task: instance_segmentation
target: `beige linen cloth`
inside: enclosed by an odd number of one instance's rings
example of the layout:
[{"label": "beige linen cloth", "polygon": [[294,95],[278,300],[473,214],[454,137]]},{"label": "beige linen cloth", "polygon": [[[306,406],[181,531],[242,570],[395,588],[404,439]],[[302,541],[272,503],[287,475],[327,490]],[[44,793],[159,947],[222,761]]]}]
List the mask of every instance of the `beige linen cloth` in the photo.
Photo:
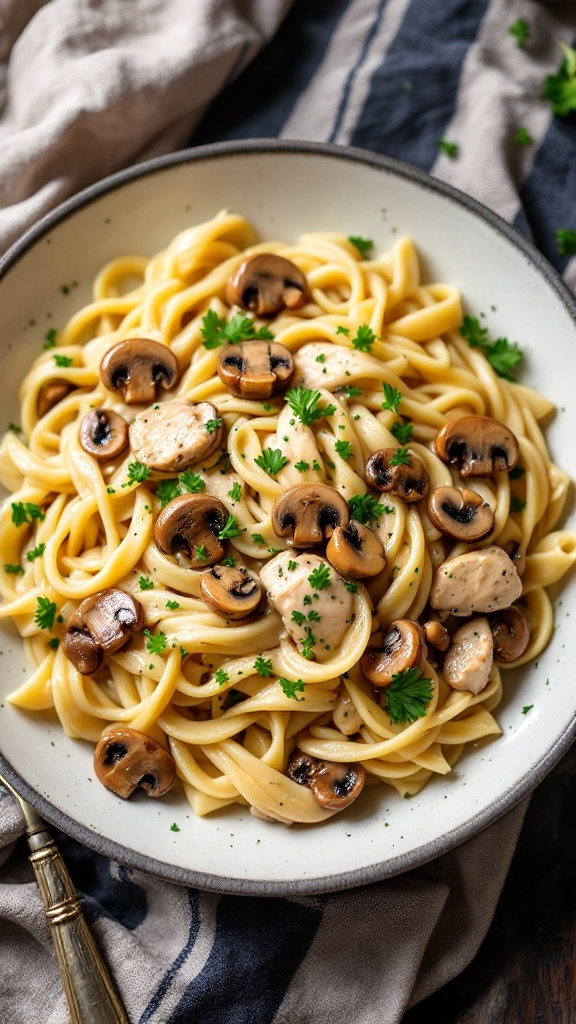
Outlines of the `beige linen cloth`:
[{"label": "beige linen cloth", "polygon": [[[258,929],[262,928],[263,900],[192,892],[93,856],[95,884],[87,885],[89,914],[132,1021],[175,1024],[193,1019],[236,1024],[398,1024],[406,1008],[429,994],[460,972],[474,956],[489,926],[513,853],[525,809],[523,804],[476,838],[429,865],[383,883],[330,896],[275,901],[278,941],[298,913],[307,923],[302,956],[262,967],[261,986],[278,992],[276,1005],[251,1009],[240,983],[229,991],[229,964],[246,940],[258,957]],[[118,169],[185,145],[211,98],[240,73],[277,30],[290,4],[285,0],[0,0],[0,250],[4,250],[31,222],[77,190]],[[49,933],[23,845],[15,846],[23,824],[10,795],[0,789],[0,1019],[3,1024],[65,1024],[68,1018]],[[212,989],[195,1003],[195,985]],[[274,934],[262,933],[261,944],[274,945]],[[132,893],[127,910],[121,887]]]}]

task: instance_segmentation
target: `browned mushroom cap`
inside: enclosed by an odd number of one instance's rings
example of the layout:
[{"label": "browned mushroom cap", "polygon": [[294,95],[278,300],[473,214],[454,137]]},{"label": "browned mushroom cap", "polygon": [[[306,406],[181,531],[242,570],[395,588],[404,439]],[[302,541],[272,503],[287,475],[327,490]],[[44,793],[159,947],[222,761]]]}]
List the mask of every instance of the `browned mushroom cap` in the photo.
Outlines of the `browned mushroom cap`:
[{"label": "browned mushroom cap", "polygon": [[222,420],[216,407],[209,402],[193,403],[184,399],[175,399],[145,410],[136,416],[129,429],[131,448],[138,461],[155,470],[162,472],[179,472],[210,456],[221,444],[223,432]]},{"label": "browned mushroom cap", "polygon": [[307,548],[320,544],[324,538],[330,538],[337,526],[347,526],[349,518],[347,503],[335,489],[325,484],[309,484],[303,483],[290,488],[276,500],[272,510],[272,525],[277,536],[291,538],[294,547]]},{"label": "browned mushroom cap", "polygon": [[88,412],[82,419],[79,433],[80,443],[84,450],[99,461],[105,461],[120,455],[128,445],[128,425],[125,419],[117,413],[109,409],[97,408]]},{"label": "browned mushroom cap", "polygon": [[507,426],[489,417],[470,415],[451,419],[439,432],[435,440],[436,453],[443,462],[458,465],[463,476],[489,476],[498,470],[509,470],[515,466],[519,457],[519,447],[516,437]]},{"label": "browned mushroom cap", "polygon": [[220,379],[233,394],[244,398],[260,400],[270,398],[274,393],[287,386],[294,372],[294,364],[290,352],[282,344],[265,341],[245,341],[224,347],[220,355],[217,370]]},{"label": "browned mushroom cap", "polygon": [[140,787],[151,797],[160,797],[168,791],[173,784],[176,772],[173,758],[153,739],[126,726],[109,731],[100,738],[96,747],[94,757],[94,766],[97,777],[104,786],[123,798],[129,798],[136,788]]},{"label": "browned mushroom cap", "polygon": [[261,587],[258,581],[244,569],[221,565],[217,565],[202,574],[199,585],[200,595],[206,604],[218,614],[229,619],[236,620],[244,618],[251,614],[259,605],[261,598]]},{"label": "browned mushroom cap", "polygon": [[140,338],[132,338],[116,344],[105,355],[101,363],[100,370],[101,379],[105,387],[114,391],[121,391],[127,404],[142,404],[154,402],[159,388],[170,389],[176,384],[179,371],[178,363],[175,355],[168,347],[150,339]]},{"label": "browned mushroom cap", "polygon": [[52,380],[45,383],[41,388],[38,395],[37,404],[37,412],[40,419],[52,408],[62,400],[77,387],[69,381],[59,380]]},{"label": "browned mushroom cap", "polygon": [[423,624],[424,634],[427,642],[439,650],[446,651],[450,643],[450,635],[445,627],[439,622],[435,620],[429,620]]},{"label": "browned mushroom cap", "polygon": [[276,313],[285,307],[295,309],[302,305],[306,297],[307,287],[306,277],[293,262],[274,254],[262,253],[246,258],[226,284],[225,297],[229,305],[238,305],[247,310],[251,310],[259,316],[268,316]]},{"label": "browned mushroom cap", "polygon": [[365,471],[365,479],[368,484],[379,491],[393,494],[408,503],[415,502],[427,496],[429,489],[429,477],[423,464],[414,453],[408,452],[408,462],[394,465],[393,461],[397,454],[399,449],[391,448],[385,448],[374,453],[367,461]]},{"label": "browned mushroom cap", "polygon": [[423,629],[418,623],[407,619],[393,621],[384,637],[382,650],[368,648],[361,660],[361,669],[368,680],[375,686],[385,687],[391,683],[393,675],[412,667],[420,666],[428,655]]},{"label": "browned mushroom cap", "polygon": [[475,541],[486,537],[493,529],[494,515],[490,506],[477,492],[465,488],[461,489],[453,487],[442,486],[434,489],[428,500],[428,514],[431,521],[443,534],[467,542]]},{"label": "browned mushroom cap", "polygon": [[99,592],[85,599],[69,619],[66,632],[62,644],[64,652],[68,658],[82,674],[89,675],[97,671],[102,662],[104,654],[114,653],[128,641],[131,632],[141,630],[143,623],[143,610],[141,604],[131,595],[119,589],[111,588]]},{"label": "browned mushroom cap", "polygon": [[386,562],[384,551],[378,537],[367,527],[354,520],[350,520],[346,527],[336,527],[328,543],[326,550],[326,556],[334,567],[343,575],[358,579],[374,577],[384,569]]},{"label": "browned mushroom cap", "polygon": [[224,555],[224,546],[217,536],[224,528],[228,515],[227,507],[218,499],[210,495],[200,494],[185,494],[172,499],[159,514],[155,526],[155,541],[160,550],[166,554],[184,557],[188,566],[194,569],[205,568],[218,562]]},{"label": "browned mushroom cap", "polygon": [[496,660],[503,663],[512,662],[523,655],[528,645],[530,638],[530,628],[526,617],[518,607],[513,606],[491,617],[490,625],[494,641],[494,656]]},{"label": "browned mushroom cap", "polygon": [[317,759],[296,750],[291,757],[287,769],[288,776],[294,781],[310,788],[318,804],[330,810],[341,810],[350,805],[358,796],[362,790],[365,779],[365,769],[361,763],[336,763]]}]

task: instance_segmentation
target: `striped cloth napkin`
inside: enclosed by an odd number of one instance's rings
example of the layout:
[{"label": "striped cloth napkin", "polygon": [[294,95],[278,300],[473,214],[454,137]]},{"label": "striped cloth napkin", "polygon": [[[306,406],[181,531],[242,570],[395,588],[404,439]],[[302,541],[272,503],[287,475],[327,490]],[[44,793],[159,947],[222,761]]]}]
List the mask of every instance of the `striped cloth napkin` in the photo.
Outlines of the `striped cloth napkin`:
[{"label": "striped cloth napkin", "polygon": [[[525,0],[299,0],[249,0],[0,0],[0,248],[4,248],[35,218],[83,186],[119,168],[188,144],[262,136],[337,142],[371,149],[416,165],[470,193],[530,236],[572,286],[576,288],[576,262],[556,234],[559,229],[576,229],[576,119],[560,119],[540,96],[545,76],[556,73],[563,57],[557,40],[574,43],[576,8],[572,2],[549,4]],[[457,975],[473,958],[487,930],[512,857],[524,812],[523,805],[469,842],[427,866],[379,884],[333,895],[287,899],[260,899],[189,891],[107,860],[61,835],[60,845],[83,897],[85,912],[106,955],[133,1024],[378,1024],[400,1024],[406,1009]],[[10,796],[0,789],[0,1014],[3,1024],[65,1024],[68,1017],[39,897],[21,844],[22,820]]]}]

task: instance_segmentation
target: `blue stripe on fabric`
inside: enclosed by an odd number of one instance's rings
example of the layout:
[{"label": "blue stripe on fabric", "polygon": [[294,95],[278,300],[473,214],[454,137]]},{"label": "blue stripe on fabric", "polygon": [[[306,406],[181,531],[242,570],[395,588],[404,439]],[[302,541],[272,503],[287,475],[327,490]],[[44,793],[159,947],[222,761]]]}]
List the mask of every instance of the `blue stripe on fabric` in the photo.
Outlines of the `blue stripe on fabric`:
[{"label": "blue stripe on fabric", "polygon": [[351,0],[296,0],[277,34],[235,82],[223,91],[210,107],[191,140],[193,145],[250,137],[276,137],[281,131],[296,103],[314,76],[323,58],[331,36]]},{"label": "blue stripe on fabric", "polygon": [[188,937],[186,943],[165,974],[151,1000],[139,1019],[138,1024],[147,1024],[160,1005],[174,978],[187,959],[195,943],[198,934],[200,918],[199,909],[199,897],[197,891],[189,889],[187,893],[191,917]]},{"label": "blue stripe on fabric", "polygon": [[322,909],[285,900],[224,896],[219,904],[216,937],[212,951],[201,973],[190,985],[165,1024],[189,1024],[193,1020],[208,1024],[271,1024],[294,974],[307,952],[321,921]]},{"label": "blue stripe on fabric", "polygon": [[364,62],[366,55],[379,27],[388,0],[381,0],[377,11],[376,16],[364,41],[360,55],[356,63],[350,70],[346,79],[339,106],[333,127],[328,140],[330,142],[334,142],[340,129],[341,124],[348,104],[353,84],[358,71]]},{"label": "blue stripe on fabric", "polygon": [[458,87],[462,65],[470,46],[475,40],[488,6],[486,0],[412,0],[384,61],[374,74],[369,93],[350,140],[351,145],[374,150],[428,170],[432,167],[438,154],[438,140],[444,133],[456,107]]},{"label": "blue stripe on fabric", "polygon": [[109,859],[87,849],[63,833],[58,833],[59,847],[65,859],[75,886],[82,895],[82,908],[89,925],[102,917],[117,921],[121,925],[131,931],[138,927],[145,919],[147,912],[147,901],[145,891],[132,880],[132,870],[119,865],[118,879],[111,876],[111,863]]}]

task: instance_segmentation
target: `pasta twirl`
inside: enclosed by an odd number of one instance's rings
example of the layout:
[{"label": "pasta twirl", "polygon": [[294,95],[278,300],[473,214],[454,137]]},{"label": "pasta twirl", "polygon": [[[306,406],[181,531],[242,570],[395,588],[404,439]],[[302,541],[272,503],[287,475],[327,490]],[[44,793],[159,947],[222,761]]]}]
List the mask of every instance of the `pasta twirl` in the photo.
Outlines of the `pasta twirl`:
[{"label": "pasta twirl", "polygon": [[[359,665],[367,647],[377,650],[392,621],[429,619],[431,589],[441,566],[469,550],[496,547],[526,555],[520,606],[531,628],[528,646],[512,665],[535,658],[550,639],[554,619],[546,587],[563,577],[576,559],[576,536],[558,528],[569,480],[550,460],[538,421],[551,410],[547,399],[496,375],[485,356],[461,337],[462,307],[454,284],[422,284],[415,245],[407,237],[372,259],[362,258],[352,242],[336,234],[306,234],[295,244],[259,241],[243,217],[222,212],[207,223],[185,230],[152,259],[133,254],[112,260],[96,277],[92,303],[76,312],[33,366],[21,386],[21,437],[8,432],[0,449],[0,480],[12,494],[0,513],[1,616],[13,618],[34,666],[30,678],[8,699],[29,712],[55,707],[66,734],[97,743],[104,729],[120,723],[144,733],[171,751],[193,811],[202,816],[235,802],[280,822],[318,822],[335,813],[285,772],[294,749],[323,762],[363,764],[370,784],[388,783],[402,795],[417,793],[432,776],[448,774],[468,742],[500,733],[494,714],[502,693],[501,665],[495,662],[481,691],[451,688],[443,674],[441,652],[430,646],[418,674],[431,682],[422,715],[396,720],[382,690],[371,684]],[[279,603],[265,603],[241,621],[229,621],[206,604],[201,587],[202,565],[194,569],[155,542],[155,525],[163,505],[193,491],[219,499],[227,513],[222,563],[249,570],[256,579],[269,563],[294,549],[273,523],[278,498],[303,484],[330,486],[383,548],[383,568],[375,576],[342,581],[332,569],[347,619],[339,642],[327,643],[330,592],[312,588],[308,609],[294,612],[288,628]],[[281,389],[267,400],[233,393],[217,373],[222,343],[241,341],[222,326],[246,321],[245,311],[230,308],[226,287],[247,257],[261,253],[288,258],[306,278],[308,292],[304,304],[269,317],[247,317],[254,337],[271,335],[294,359],[292,386],[313,395],[318,415],[299,417]],[[79,425],[92,408],[112,410],[128,421],[173,400],[212,404],[217,411],[215,445],[185,473],[160,471],[141,463],[128,448],[106,461],[98,461],[80,444]],[[375,493],[364,476],[369,458],[390,448],[420,459],[431,490],[471,487],[494,516],[491,534],[471,545],[444,534],[430,518],[426,498],[409,504],[397,493]],[[66,655],[62,642],[69,621],[81,602],[107,588],[118,588],[139,601],[146,625],[91,674],[82,674]],[[437,455],[434,440],[448,422],[464,416],[492,417],[512,429],[520,448],[519,470],[466,478]],[[103,385],[99,365],[114,345],[139,337],[169,348],[178,361],[179,383],[152,403],[134,406]],[[302,550],[273,564],[287,574],[313,554]],[[324,537],[303,575],[324,572]],[[47,386],[59,383],[59,399],[39,416]],[[443,616],[452,633],[463,624]]]}]

